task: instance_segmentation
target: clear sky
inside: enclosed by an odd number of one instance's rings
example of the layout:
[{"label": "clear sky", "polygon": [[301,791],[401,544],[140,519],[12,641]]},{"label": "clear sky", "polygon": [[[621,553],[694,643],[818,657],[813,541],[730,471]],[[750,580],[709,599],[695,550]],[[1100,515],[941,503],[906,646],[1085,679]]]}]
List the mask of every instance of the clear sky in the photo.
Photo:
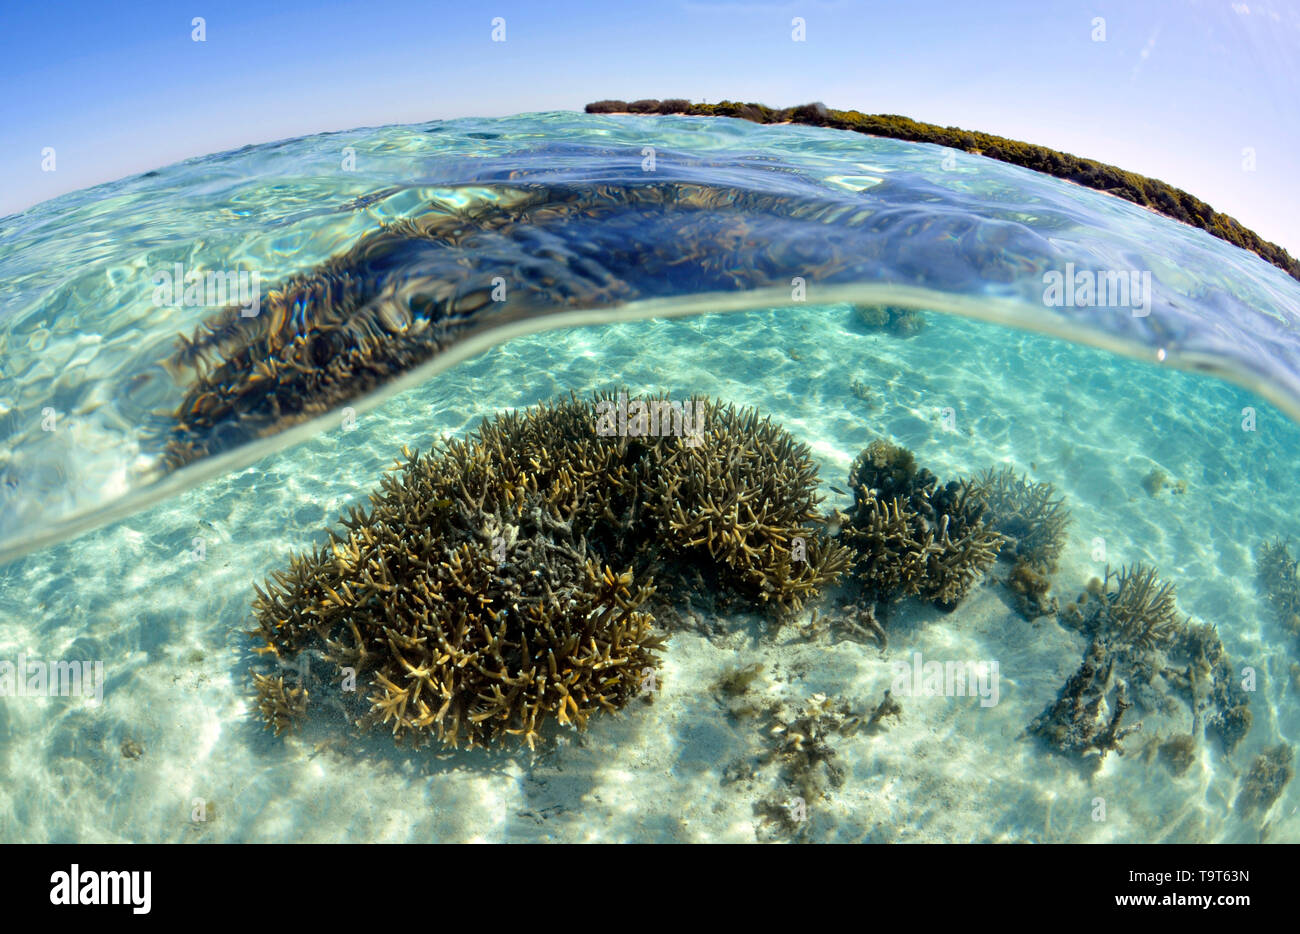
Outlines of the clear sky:
[{"label": "clear sky", "polygon": [[[152,0],[118,3],[0,0],[0,217],[59,194],[210,152],[328,130],[456,117],[572,108],[600,98],[681,97],[696,101],[753,100],[780,107],[819,99],[831,107],[888,113],[1003,135],[1102,160],[1182,187],[1293,252],[1300,248],[1300,0],[852,0],[792,3],[625,0],[424,0],[420,2]],[[492,42],[492,18],[504,17],[506,42]],[[794,17],[806,22],[806,42],[791,41]],[[55,172],[42,172],[42,150],[55,149]],[[205,42],[191,39],[196,15],[205,18]]]}]

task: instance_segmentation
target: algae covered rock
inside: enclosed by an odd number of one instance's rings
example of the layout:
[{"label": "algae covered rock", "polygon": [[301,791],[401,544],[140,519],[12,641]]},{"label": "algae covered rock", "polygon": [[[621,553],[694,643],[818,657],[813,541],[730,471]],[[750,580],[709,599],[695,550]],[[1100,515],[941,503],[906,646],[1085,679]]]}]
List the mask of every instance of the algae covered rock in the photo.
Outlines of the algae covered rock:
[{"label": "algae covered rock", "polygon": [[1095,757],[1092,764],[1099,765],[1109,751],[1123,752],[1121,744],[1126,736],[1140,729],[1141,724],[1122,726],[1123,717],[1132,707],[1126,682],[1114,678],[1114,660],[1104,643],[1094,639],[1089,646],[1077,671],[1068,678],[1057,697],[1029,726],[1027,732],[1039,738],[1057,753],[1085,760]]},{"label": "algae covered rock", "polygon": [[1274,804],[1294,775],[1294,749],[1285,743],[1280,743],[1260,754],[1256,757],[1243,783],[1236,802],[1237,811],[1244,817],[1265,812]]},{"label": "algae covered rock", "polygon": [[1184,775],[1195,760],[1196,744],[1195,737],[1190,734],[1177,734],[1168,738],[1159,744],[1158,751],[1161,760],[1173,775],[1178,776]]},{"label": "algae covered rock", "polygon": [[1054,597],[1047,597],[1052,584],[1044,569],[1030,560],[1022,558],[1016,562],[1007,580],[1007,584],[1014,597],[1017,612],[1026,619],[1031,621],[1042,616],[1055,614],[1058,609],[1058,600]]}]

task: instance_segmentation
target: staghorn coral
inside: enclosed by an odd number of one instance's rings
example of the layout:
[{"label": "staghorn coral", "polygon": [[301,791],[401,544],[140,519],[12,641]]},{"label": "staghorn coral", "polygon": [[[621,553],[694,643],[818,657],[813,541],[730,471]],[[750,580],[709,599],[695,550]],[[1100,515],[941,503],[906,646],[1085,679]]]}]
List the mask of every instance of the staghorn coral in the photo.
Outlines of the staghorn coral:
[{"label": "staghorn coral", "polygon": [[[1158,579],[1156,570],[1139,564],[1123,568],[1115,575],[1107,566],[1103,583],[1104,598],[1108,605],[1108,630],[1112,637],[1141,650],[1148,650],[1167,644],[1175,638],[1180,628],[1173,585]],[[1115,580],[1115,589],[1109,588],[1113,576]]]},{"label": "staghorn coral", "polygon": [[1060,613],[1060,621],[1103,645],[1107,661],[1115,666],[1116,676],[1124,679],[1135,703],[1144,710],[1173,715],[1179,710],[1179,699],[1189,707],[1193,722],[1192,737],[1215,736],[1230,754],[1249,731],[1254,718],[1248,706],[1249,697],[1237,679],[1214,625],[1179,621],[1173,587],[1159,580],[1154,570],[1137,565],[1116,573],[1107,568],[1104,580],[1095,577],[1086,591]]},{"label": "staghorn coral", "polygon": [[638,610],[654,588],[617,557],[636,548],[627,531],[602,518],[627,512],[622,496],[638,482],[629,478],[629,439],[596,437],[590,409],[560,406],[485,423],[469,442],[448,441],[422,457],[408,451],[400,471],[386,475],[368,510],[353,508],[326,545],[294,559],[259,592],[253,608],[267,649],[283,660],[310,646],[327,662],[369,679],[361,723],[382,725],[419,744],[435,736],[447,745],[484,745],[515,734],[532,746],[548,718],[582,728],[594,712],[622,708],[658,665],[662,638],[652,631],[650,614]]},{"label": "staghorn coral", "polygon": [[[1059,751],[1078,755],[1105,754],[1133,729],[1119,727],[1123,712],[1135,706],[1144,711],[1171,714],[1179,710],[1175,698],[1180,693],[1191,709],[1194,726],[1189,740],[1169,740],[1160,753],[1176,775],[1185,771],[1201,728],[1203,710],[1212,710],[1206,730],[1234,730],[1242,715],[1250,723],[1244,696],[1231,682],[1231,673],[1214,627],[1180,620],[1173,586],[1160,580],[1155,570],[1137,563],[1116,572],[1107,567],[1103,579],[1094,579],[1083,594],[1060,614],[1061,621],[1090,638],[1081,668],[1065,684],[1057,701],[1033,722],[1029,729]],[[1106,723],[1100,712],[1104,702],[1113,713]]]},{"label": "staghorn coral", "polygon": [[[583,729],[593,712],[622,708],[658,666],[663,639],[653,631],[651,615],[637,610],[653,590],[651,584],[635,584],[632,572],[601,567],[571,525],[530,497],[496,523],[484,522],[482,539],[458,532],[444,519],[441,529],[410,521],[428,510],[417,490],[423,462],[412,456],[404,484],[390,485],[367,514],[353,514],[350,536],[330,542],[334,560],[320,565],[305,589],[285,580],[261,590],[253,608],[268,648],[282,657],[305,645],[309,628],[323,661],[369,678],[368,707],[359,723],[390,728],[394,736],[421,745],[434,735],[446,745],[487,745],[506,735],[519,736],[532,747],[548,718]],[[310,594],[319,592],[325,597],[312,604]]]},{"label": "staghorn coral", "polygon": [[1157,649],[1170,646],[1184,632],[1185,624],[1179,620],[1173,585],[1159,579],[1155,569],[1136,563],[1113,572],[1107,565],[1104,579],[1063,612],[1063,621],[1094,637],[1103,639],[1117,650],[1133,657],[1148,654]]},{"label": "staghorn coral", "polygon": [[[659,437],[632,423],[610,433],[602,421],[615,397],[601,393],[589,402],[571,399],[485,420],[466,441],[445,440],[422,456],[404,448],[405,461],[383,478],[367,509],[353,507],[325,544],[295,556],[258,591],[253,607],[265,652],[286,663],[303,651],[368,680],[359,724],[389,727],[397,738],[483,746],[513,734],[533,746],[548,719],[582,728],[594,712],[621,708],[653,678],[663,640],[643,606],[653,593],[655,572],[677,582],[705,567],[717,580],[778,611],[797,606],[840,572],[848,556],[842,547],[801,523],[813,517],[817,479],[806,449],[758,414],[697,399],[692,432]],[[284,695],[282,683],[258,674],[262,716],[278,733],[303,713],[308,693]],[[633,413],[655,408],[655,399],[630,404]]]},{"label": "staghorn coral", "polygon": [[855,508],[852,521],[841,528],[841,538],[856,554],[852,570],[873,600],[891,600],[900,596],[919,594],[925,571],[928,549],[934,546],[927,530],[917,514],[904,510],[896,498],[887,502],[871,499]]},{"label": "staghorn coral", "polygon": [[1026,558],[1041,566],[1049,574],[1054,571],[1066,540],[1066,530],[1072,518],[1063,500],[1055,497],[1055,489],[1049,482],[1033,483],[1023,476],[1017,476],[1010,467],[990,468],[976,475],[972,482],[973,493],[984,501],[986,508],[985,519],[992,529],[1007,538],[1000,555],[1016,559]]},{"label": "staghorn coral", "polygon": [[1003,538],[983,522],[984,505],[969,482],[953,481],[940,488],[936,477],[927,470],[918,468],[911,452],[880,438],[869,445],[853,462],[848,481],[854,495],[854,507],[841,524],[840,539],[855,551],[854,572],[872,601],[888,601],[913,594],[952,610],[995,559]]},{"label": "staghorn coral", "polygon": [[[568,220],[606,215],[639,200],[675,206],[676,189],[600,191],[522,184],[497,188],[496,197],[456,210],[436,202],[412,217],[381,225],[320,265],[280,281],[264,295],[258,315],[247,317],[236,304],[209,317],[190,337],[181,336],[166,366],[178,378],[188,378],[183,400],[162,432],[164,466],[174,469],[320,415],[359,398],[438,355],[500,310],[504,302],[494,301],[494,279],[502,270],[493,262],[469,262],[468,256],[518,257],[521,246],[531,247],[539,229],[562,226]],[[554,258],[538,259],[511,276],[510,307],[517,312],[594,306],[635,297],[635,289],[588,258],[558,248]]]},{"label": "staghorn coral", "polygon": [[1000,535],[990,530],[981,521],[968,524],[954,518],[963,514],[943,512],[939,517],[937,535],[927,557],[925,578],[920,594],[945,609],[953,609],[982,575],[995,561],[1002,539]]},{"label": "staghorn coral", "polygon": [[649,451],[644,475],[650,488],[645,495],[645,514],[655,525],[655,536],[667,554],[696,562],[706,559],[728,584],[766,605],[778,616],[797,610],[843,572],[851,555],[816,529],[817,475],[808,447],[752,409],[742,410],[710,400],[697,401],[696,420],[704,422],[699,443],[655,446]]},{"label": "staghorn coral", "polygon": [[1256,577],[1258,589],[1265,597],[1285,627],[1295,635],[1300,635],[1300,577],[1297,573],[1297,560],[1292,557],[1288,541],[1278,538],[1261,543],[1256,552]]},{"label": "staghorn coral", "polygon": [[274,677],[255,673],[253,677],[258,699],[258,709],[269,728],[273,729],[275,736],[297,729],[306,714],[308,701],[307,689],[301,686],[295,688],[286,686],[282,675]]}]

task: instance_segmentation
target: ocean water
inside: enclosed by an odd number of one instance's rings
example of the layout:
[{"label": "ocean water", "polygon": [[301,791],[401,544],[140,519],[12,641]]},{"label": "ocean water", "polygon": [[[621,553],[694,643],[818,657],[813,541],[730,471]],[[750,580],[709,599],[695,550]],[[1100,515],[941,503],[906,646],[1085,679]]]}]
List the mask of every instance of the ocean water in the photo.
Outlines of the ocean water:
[{"label": "ocean water", "polygon": [[[1261,753],[1293,744],[1300,727],[1297,639],[1258,591],[1255,555],[1262,542],[1298,533],[1300,285],[1253,255],[1115,198],[965,153],[829,131],[697,118],[591,117],[560,113],[360,130],[244,148],[66,196],[0,223],[0,660],[102,661],[102,699],[11,691],[0,700],[0,839],[15,841],[1300,841],[1300,791],[1290,782],[1264,808],[1241,807]],[[402,450],[467,436],[483,418],[558,399],[620,389],[681,399],[703,395],[759,410],[810,448],[825,511],[851,509],[850,466],[873,439],[887,438],[945,481],[1002,466],[1054,487],[1073,516],[1050,591],[1064,608],[1108,568],[1141,562],[1175,586],[1179,617],[1214,625],[1253,719],[1232,749],[1208,734],[1191,707],[1145,695],[1123,725],[1143,724],[1100,762],[1063,754],[1026,731],[1079,667],[1089,640],[1055,613],[1025,620],[1006,583],[1012,564],[998,561],[951,613],[914,598],[881,609],[888,645],[846,635],[844,608],[862,599],[847,578],[779,626],[754,607],[681,596],[651,700],[593,717],[585,732],[551,725],[535,751],[515,742],[485,749],[408,748],[322,711],[278,738],[262,727],[254,696],[253,590],[375,489]],[[257,271],[268,310],[277,284],[347,251],[382,224],[496,209],[541,196],[541,213],[489,240],[397,246],[353,264],[364,309],[404,306],[439,282],[467,296],[501,276],[513,298],[452,317],[440,352],[346,393],[313,419],[233,421],[204,436],[207,455],[170,465],[164,447],[195,374],[163,364],[220,306],[157,300],[161,272]],[[799,773],[782,743],[810,703],[869,716],[889,689],[903,710],[872,729],[819,728],[827,764]],[[996,665],[996,697],[896,691],[900,664],[916,659]],[[1124,304],[1049,293],[1053,274],[1134,285]],[[915,333],[870,326],[860,309],[886,307],[920,314]],[[1173,769],[1160,745],[1189,732],[1194,738],[1184,769]],[[718,687],[736,667],[762,665],[743,693]],[[299,306],[304,326],[328,308]]]}]

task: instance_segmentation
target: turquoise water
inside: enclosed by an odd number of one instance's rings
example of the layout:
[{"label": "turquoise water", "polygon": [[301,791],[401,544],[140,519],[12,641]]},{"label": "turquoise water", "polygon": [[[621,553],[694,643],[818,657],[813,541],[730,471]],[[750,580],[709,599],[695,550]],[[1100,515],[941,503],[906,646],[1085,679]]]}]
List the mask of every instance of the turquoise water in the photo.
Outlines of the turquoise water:
[{"label": "turquoise water", "polygon": [[[0,659],[102,659],[104,698],[6,696],[0,704],[5,780],[0,789],[0,832],[5,840],[747,840],[1300,841],[1294,784],[1259,814],[1235,806],[1257,754],[1297,735],[1296,640],[1256,590],[1254,552],[1265,539],[1297,534],[1296,332],[1300,286],[1256,257],[1113,198],[963,153],[819,130],[686,118],[622,118],[548,114],[355,131],[224,153],[65,197],[0,222],[0,476],[0,542]],[[251,693],[253,584],[323,537],[341,511],[365,498],[405,444],[421,450],[498,412],[615,387],[681,399],[704,394],[760,410],[810,447],[826,509],[851,507],[846,480],[853,458],[876,437],[903,445],[944,480],[1006,465],[1055,487],[1074,515],[1051,591],[1066,605],[1109,565],[1145,562],[1176,586],[1180,613],[1215,625],[1235,670],[1252,669],[1251,729],[1233,750],[1199,734],[1187,771],[1175,775],[1148,741],[1200,729],[1187,707],[1138,709],[1143,728],[1095,770],[1022,735],[1079,665],[1086,639],[1052,614],[1029,622],[1016,612],[1000,561],[951,614],[911,599],[889,611],[887,648],[817,627],[855,597],[843,584],[778,628],[749,607],[682,603],[654,703],[595,718],[584,733],[556,728],[538,749],[408,750],[323,712],[279,739],[262,729]],[[216,307],[156,304],[154,274],[165,269],[256,270],[266,288],[347,249],[379,224],[538,192],[603,192],[606,213],[531,224],[551,237],[438,255],[401,251],[401,276],[366,267],[366,290],[457,267],[491,279],[550,249],[573,275],[608,287],[590,301],[493,307],[452,334],[451,350],[312,419],[226,446],[176,472],[163,463],[160,438],[187,385],[159,364]],[[923,659],[998,661],[999,700],[915,696],[882,730],[834,735],[836,778],[804,789],[773,756],[773,722],[789,722],[819,693],[868,714],[893,682],[895,662]],[[1150,273],[1149,310],[1044,304],[1045,272],[1082,270]],[[911,337],[864,325],[855,304],[920,309],[926,325]],[[645,189],[732,193],[689,215],[645,207]],[[757,663],[750,714],[713,686],[729,668]],[[802,790],[807,821],[771,818]],[[1157,469],[1170,481],[1153,495],[1143,483]]]}]

